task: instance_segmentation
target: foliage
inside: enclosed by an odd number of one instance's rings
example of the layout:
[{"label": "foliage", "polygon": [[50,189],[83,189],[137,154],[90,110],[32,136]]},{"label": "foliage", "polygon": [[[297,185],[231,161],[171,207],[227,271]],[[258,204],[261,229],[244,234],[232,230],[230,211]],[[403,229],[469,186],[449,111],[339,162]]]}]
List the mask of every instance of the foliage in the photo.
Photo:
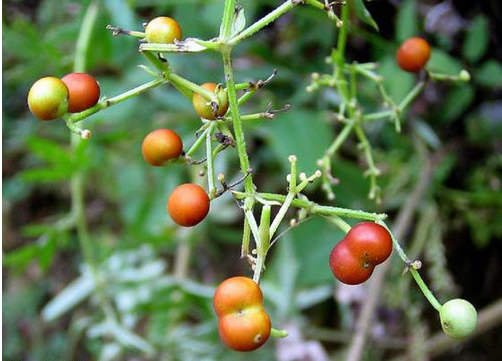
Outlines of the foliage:
[{"label": "foliage", "polygon": [[[4,359],[132,359],[150,354],[152,348],[160,350],[159,359],[201,360],[272,359],[276,353],[272,341],[254,354],[237,356],[219,343],[211,299],[215,285],[228,276],[247,274],[248,264],[236,261],[240,246],[242,217],[230,195],[212,202],[208,220],[191,232],[179,231],[165,213],[166,197],[177,185],[197,175],[195,170],[175,164],[161,170],[147,166],[141,156],[141,141],[153,128],[173,127],[191,145],[200,122],[191,105],[173,87],[163,86],[96,114],[84,121],[94,136],[71,151],[64,123],[39,123],[28,113],[25,101],[30,84],[43,75],[61,76],[71,71],[76,41],[88,1],[46,0],[33,7],[12,1],[4,2],[3,47],[3,95],[4,323]],[[421,2],[406,0],[396,7],[358,0],[355,8],[362,21],[355,21],[350,31],[358,37],[348,41],[347,59],[376,61],[390,97],[400,103],[416,82],[413,76],[400,71],[392,58],[399,42],[423,30],[434,46],[430,70],[455,75],[464,67],[473,75],[471,84],[431,83],[402,120],[402,133],[396,133],[392,122],[371,122],[364,127],[381,171],[382,205],[364,199],[369,187],[362,170],[366,164],[350,138],[333,159],[332,173],[341,182],[333,187],[336,206],[395,213],[407,198],[429,152],[441,148],[448,153],[436,171],[432,187],[423,203],[420,218],[432,213],[442,227],[429,230],[434,253],[417,246],[416,258],[424,257],[424,266],[450,273],[436,279],[431,275],[434,290],[447,295],[454,291],[446,286],[450,275],[477,307],[502,296],[492,277],[500,271],[496,249],[501,236],[500,156],[501,106],[497,99],[502,83],[502,65],[486,29],[494,26],[488,11],[463,14],[468,25],[445,41],[436,29],[426,28],[424,18],[416,15]],[[242,108],[245,115],[273,105],[291,103],[292,109],[273,118],[244,123],[257,188],[283,193],[287,155],[296,154],[299,169],[310,175],[340,129],[333,112],[340,103],[340,94],[329,86],[310,93],[305,89],[312,84],[312,72],[331,73],[331,65],[324,63],[339,35],[332,20],[312,8],[299,7],[235,49],[238,82],[263,80],[276,68],[279,74]],[[337,298],[332,298],[333,279],[326,264],[330,249],[344,234],[322,219],[309,219],[284,235],[271,252],[262,285],[269,317],[279,324],[295,325],[317,343],[316,330],[337,328],[349,333],[355,316],[348,306],[362,303],[357,291],[337,286]],[[185,37],[211,38],[217,34],[223,8],[223,1],[135,1],[105,0],[92,35],[92,48],[86,60],[88,71],[99,80],[102,92],[109,97],[148,81],[150,76],[137,67],[144,62],[137,53],[133,39],[111,36],[106,24],[132,29],[158,15],[168,14],[182,24]],[[100,265],[101,284],[95,284],[77,246],[79,241],[73,229],[76,220],[66,217],[70,207],[69,180],[79,171],[87,178],[85,203],[93,248]],[[414,323],[425,308],[413,285],[405,293],[396,290],[403,264],[396,262],[385,284],[397,301],[385,303],[388,313],[418,304],[395,324],[384,316],[381,324],[389,338],[402,336],[405,323]],[[181,55],[169,56],[170,66],[196,83],[225,81],[218,57],[212,53],[196,56]],[[357,91],[362,105],[370,112],[381,111],[381,93],[370,79],[362,79]],[[259,0],[242,3],[248,25],[281,3]],[[239,178],[237,152],[223,152],[214,167],[231,178]],[[106,322],[93,287],[102,287],[116,310],[120,324]],[[320,183],[314,183],[307,190],[309,198],[323,203],[327,199]],[[376,341],[377,351],[369,353],[372,360],[385,359],[390,352]],[[490,293],[477,293],[481,272],[487,280]],[[427,332],[423,319],[420,328],[408,332],[422,340]],[[334,354],[341,348],[326,341],[324,349]],[[433,332],[441,329],[436,320],[426,323]],[[462,264],[476,271],[476,277],[458,268]],[[396,14],[395,27],[386,10]],[[485,269],[488,258],[497,265]]]}]

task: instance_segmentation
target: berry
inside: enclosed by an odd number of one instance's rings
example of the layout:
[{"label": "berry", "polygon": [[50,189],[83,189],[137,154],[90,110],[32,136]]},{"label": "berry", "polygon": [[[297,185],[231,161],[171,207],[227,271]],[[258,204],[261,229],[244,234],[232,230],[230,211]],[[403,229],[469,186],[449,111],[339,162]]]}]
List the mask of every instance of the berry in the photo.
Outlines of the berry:
[{"label": "berry", "polygon": [[189,227],[194,226],[201,222],[208,214],[210,207],[210,201],[208,196],[204,189],[196,184],[187,183],[176,187],[169,197],[167,207],[169,213],[174,222],[181,226]]},{"label": "berry", "polygon": [[462,339],[468,337],[475,330],[477,323],[477,312],[473,305],[464,299],[454,299],[445,303],[440,310],[440,317],[443,330],[447,335],[455,339]]},{"label": "berry", "polygon": [[405,71],[415,73],[420,71],[425,65],[429,60],[431,51],[429,43],[425,40],[421,38],[417,37],[412,37],[403,42],[399,48],[396,55],[396,59],[399,66]]},{"label": "berry", "polygon": [[36,81],[30,89],[28,95],[28,105],[31,112],[38,118],[44,120],[49,120],[61,117],[62,115],[66,114],[68,107],[69,95],[67,87],[64,82],[54,77],[45,77]]},{"label": "berry", "polygon": [[69,101],[68,112],[74,113],[83,111],[93,106],[98,102],[100,95],[100,87],[96,80],[88,74],[84,73],[71,73],[62,78],[62,80],[67,86],[69,93]]},{"label": "berry", "polygon": [[162,16],[155,18],[148,23],[145,29],[145,33],[147,42],[152,43],[159,43],[172,44],[176,40],[181,40],[182,36],[182,31],[178,23],[173,19],[169,17]]},{"label": "berry", "polygon": [[144,139],[142,145],[142,154],[145,161],[154,166],[162,166],[169,160],[177,158],[182,153],[183,145],[181,138],[174,131],[167,129],[158,129],[149,133]]},{"label": "berry", "polygon": [[363,222],[354,226],[347,234],[342,241],[337,244],[332,250],[330,255],[329,262],[330,267],[335,277],[342,282],[351,285],[360,284],[367,280],[371,275],[375,266],[385,261],[390,255],[392,251],[392,240],[388,231],[382,226],[372,222]]},{"label": "berry", "polygon": [[193,105],[198,115],[202,118],[210,120],[214,120],[218,117],[224,116],[227,111],[229,106],[228,101],[227,91],[214,83],[203,83],[201,87],[212,92],[217,92],[218,103],[219,105],[216,115],[215,115],[211,106],[211,101],[205,98],[201,95],[195,92],[192,99]]},{"label": "berry", "polygon": [[269,338],[271,329],[271,321],[263,306],[263,296],[258,284],[251,279],[246,277],[233,277],[226,280],[219,285],[215,293],[213,302],[215,311],[218,317],[218,326],[220,337],[225,344],[232,349],[238,351],[251,351],[256,349],[263,345]]}]

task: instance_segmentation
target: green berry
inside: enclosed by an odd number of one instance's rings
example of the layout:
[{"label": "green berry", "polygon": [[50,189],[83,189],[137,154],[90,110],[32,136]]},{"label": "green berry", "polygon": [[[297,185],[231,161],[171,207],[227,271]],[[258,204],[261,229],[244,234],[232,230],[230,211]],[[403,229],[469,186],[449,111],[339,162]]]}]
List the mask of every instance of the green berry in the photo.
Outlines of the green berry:
[{"label": "green berry", "polygon": [[473,305],[467,301],[462,299],[454,299],[445,303],[440,310],[440,314],[441,324],[444,332],[449,336],[456,339],[462,339],[468,337],[475,330],[477,322],[477,312]]},{"label": "green berry", "polygon": [[68,111],[69,95],[68,89],[64,82],[59,79],[52,77],[44,77],[35,82],[31,88],[28,95],[28,105],[31,112],[40,119],[45,120],[49,120],[61,117],[63,115]]}]

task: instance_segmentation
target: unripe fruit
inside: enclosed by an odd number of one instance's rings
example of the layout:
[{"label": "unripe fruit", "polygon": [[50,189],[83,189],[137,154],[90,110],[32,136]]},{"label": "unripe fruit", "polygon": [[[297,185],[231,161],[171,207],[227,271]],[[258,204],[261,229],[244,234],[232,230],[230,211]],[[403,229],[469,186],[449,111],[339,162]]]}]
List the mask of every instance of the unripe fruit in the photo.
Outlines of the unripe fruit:
[{"label": "unripe fruit", "polygon": [[38,118],[44,120],[49,120],[58,118],[65,114],[68,110],[69,94],[67,87],[64,82],[54,77],[45,77],[36,81],[30,89],[28,95],[28,105],[31,112]]},{"label": "unripe fruit", "polygon": [[100,87],[96,80],[88,74],[84,73],[71,73],[62,78],[62,80],[66,85],[69,92],[69,102],[68,111],[72,113],[80,112],[93,106],[98,102],[100,95]]},{"label": "unripe fruit", "polygon": [[404,70],[408,72],[419,72],[425,65],[429,60],[431,51],[429,43],[425,40],[421,38],[417,37],[412,37],[403,42],[399,48],[396,55],[396,59],[399,66]]},{"label": "unripe fruit", "polygon": [[201,222],[208,214],[210,207],[210,200],[204,189],[196,184],[187,183],[176,187],[169,197],[167,207],[169,213],[174,222],[181,226],[189,227],[194,226]]},{"label": "unripe fruit", "polygon": [[454,299],[447,302],[441,307],[440,314],[441,324],[444,332],[449,336],[456,339],[462,339],[467,337],[473,333],[477,324],[477,312],[473,305],[464,299]]},{"label": "unripe fruit", "polygon": [[270,319],[263,306],[263,296],[258,284],[251,279],[246,277],[233,277],[226,280],[219,285],[215,293],[213,302],[215,311],[218,317],[218,326],[220,337],[225,344],[232,349],[238,351],[251,351],[256,349],[263,345],[269,338],[271,330],[271,324]]},{"label": "unripe fruit", "polygon": [[152,43],[157,43],[172,44],[176,40],[181,40],[182,36],[182,31],[178,23],[173,19],[169,17],[162,16],[155,18],[148,23],[145,29],[145,33],[147,42]]},{"label": "unripe fruit", "polygon": [[359,284],[367,280],[371,275],[375,266],[385,261],[390,255],[392,251],[392,240],[388,231],[381,225],[371,222],[363,222],[353,226],[341,242],[340,242],[332,249],[329,260],[329,264],[333,274],[341,282],[351,285]]},{"label": "unripe fruit", "polygon": [[192,99],[193,105],[198,115],[202,118],[210,120],[214,120],[218,117],[224,116],[226,113],[229,107],[227,91],[222,88],[216,89],[218,84],[212,83],[203,83],[201,87],[214,93],[217,89],[217,97],[219,106],[217,112],[216,117],[211,106],[211,101],[205,98],[201,95],[195,92]]},{"label": "unripe fruit", "polygon": [[142,145],[142,154],[145,161],[154,166],[161,166],[169,160],[177,158],[182,153],[183,145],[181,138],[174,131],[167,129],[158,129],[149,133],[144,139]]}]

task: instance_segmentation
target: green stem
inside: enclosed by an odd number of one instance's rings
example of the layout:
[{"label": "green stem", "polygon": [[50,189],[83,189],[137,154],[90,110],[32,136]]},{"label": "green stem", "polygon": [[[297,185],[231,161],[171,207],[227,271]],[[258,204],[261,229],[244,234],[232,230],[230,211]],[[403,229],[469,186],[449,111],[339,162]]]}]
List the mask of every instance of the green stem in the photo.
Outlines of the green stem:
[{"label": "green stem", "polygon": [[197,84],[190,81],[170,71],[169,66],[167,62],[162,62],[154,53],[147,51],[143,51],[142,55],[162,73],[162,77],[168,80],[184,95],[191,100],[194,92],[199,94],[208,100],[217,101],[216,95],[212,92],[208,90],[203,88]]},{"label": "green stem", "polygon": [[[95,256],[89,232],[85,213],[84,194],[84,180],[85,175],[83,170],[80,170],[72,176],[70,183],[71,195],[72,213],[75,220],[77,234],[83,254],[85,259],[85,263],[89,266],[90,272],[94,282],[100,306],[109,322],[117,324],[117,318],[111,302],[107,299],[104,288],[103,282],[99,274],[99,266]],[[85,66],[87,54],[89,48],[92,31],[97,19],[100,2],[97,0],[91,2],[85,14],[78,40],[77,41],[77,49],[74,64],[74,72],[85,72]],[[71,145],[73,152],[78,147],[83,140],[76,134],[72,133],[71,138]]]},{"label": "green stem", "polygon": [[382,221],[377,221],[377,223],[385,227],[391,236],[391,241],[392,239],[394,249],[403,262],[409,267],[409,270],[423,294],[434,308],[439,312],[441,307],[441,305],[432,293],[421,277],[417,270],[410,266],[411,261],[406,254],[399,242],[386,224]]},{"label": "green stem", "polygon": [[98,13],[99,7],[99,1],[92,1],[89,5],[84,16],[79,35],[76,44],[76,50],[74,62],[74,72],[84,72],[86,68],[86,62],[88,50],[91,42],[91,38],[94,27]]},{"label": "green stem", "polygon": [[190,149],[186,152],[186,156],[192,156],[200,147],[204,141],[206,135],[209,130],[209,126],[212,124],[209,122],[205,124],[201,127],[203,131],[196,140]]},{"label": "green stem", "polygon": [[216,191],[214,175],[214,165],[212,153],[212,137],[214,129],[215,129],[216,123],[211,123],[211,124],[207,131],[205,136],[206,140],[206,145],[207,169],[208,191],[210,199],[213,199],[216,194]]},{"label": "green stem", "polygon": [[349,232],[351,228],[350,224],[349,224],[343,220],[343,219],[338,216],[328,216],[330,217],[325,217],[327,220],[335,225],[339,228],[346,233],[348,233]]},{"label": "green stem", "polygon": [[143,93],[150,89],[158,86],[167,82],[167,79],[156,79],[149,82],[125,92],[121,94],[111,98],[102,100],[98,103],[92,107],[79,113],[76,113],[72,115],[65,117],[65,119],[72,123],[78,122],[100,111]]},{"label": "green stem", "polygon": [[401,102],[398,107],[400,112],[404,111],[420,94],[425,88],[427,84],[427,81],[419,81],[415,86]]},{"label": "green stem", "polygon": [[416,269],[410,268],[410,272],[419,287],[424,295],[433,307],[439,312],[440,312],[442,306],[441,304],[436,298],[425,283]]},{"label": "green stem", "polygon": [[226,41],[231,35],[231,34],[235,12],[235,8],[236,0],[225,0],[224,10],[220,30],[220,41]]},{"label": "green stem", "polygon": [[276,338],[284,338],[288,336],[289,334],[290,333],[286,330],[280,330],[273,328],[271,328],[271,331],[270,336]]},{"label": "green stem", "polygon": [[289,192],[285,199],[285,200],[274,219],[270,228],[270,238],[272,238],[279,227],[286,214],[290,207],[292,202],[296,196],[309,181],[303,181],[297,188],[297,160],[296,156],[292,155],[288,158],[291,164],[291,170],[289,175]]},{"label": "green stem", "polygon": [[[227,82],[227,90],[235,136],[236,147],[239,157],[240,165],[242,174],[247,174],[250,167],[249,158],[247,153],[245,140],[241,121],[239,111],[231,61],[231,55],[230,50],[223,50],[222,55],[225,75]],[[252,176],[250,173],[244,181],[245,190],[248,195],[252,195],[254,191]],[[228,2],[233,2],[232,0],[228,0]]]},{"label": "green stem", "polygon": [[349,121],[344,127],[327,150],[326,155],[330,156],[330,157],[334,155],[345,141],[350,134],[353,128],[355,123],[353,120],[349,120]]},{"label": "green stem", "polygon": [[[387,219],[387,214],[381,214],[337,207],[327,206],[323,206],[311,201],[304,199],[294,199],[291,203],[292,206],[308,210],[312,214],[329,216],[333,215],[343,217],[361,219],[375,221]],[[268,201],[275,201],[280,203],[284,203],[286,199],[286,196],[278,194],[268,193],[257,193],[257,196]],[[234,191],[233,194],[236,199],[245,199],[247,194]]]},{"label": "green stem", "polygon": [[346,40],[347,42],[348,25],[349,7],[350,1],[347,1],[345,5],[342,5],[341,10],[341,16],[343,24],[339,32],[337,44],[337,64],[340,71],[343,67],[345,54]]},{"label": "green stem", "polygon": [[299,2],[296,0],[289,0],[284,3],[268,14],[254,23],[244,30],[237,35],[230,39],[227,44],[231,46],[235,46],[241,42],[246,38],[252,35],[260,30],[296,6]]}]

